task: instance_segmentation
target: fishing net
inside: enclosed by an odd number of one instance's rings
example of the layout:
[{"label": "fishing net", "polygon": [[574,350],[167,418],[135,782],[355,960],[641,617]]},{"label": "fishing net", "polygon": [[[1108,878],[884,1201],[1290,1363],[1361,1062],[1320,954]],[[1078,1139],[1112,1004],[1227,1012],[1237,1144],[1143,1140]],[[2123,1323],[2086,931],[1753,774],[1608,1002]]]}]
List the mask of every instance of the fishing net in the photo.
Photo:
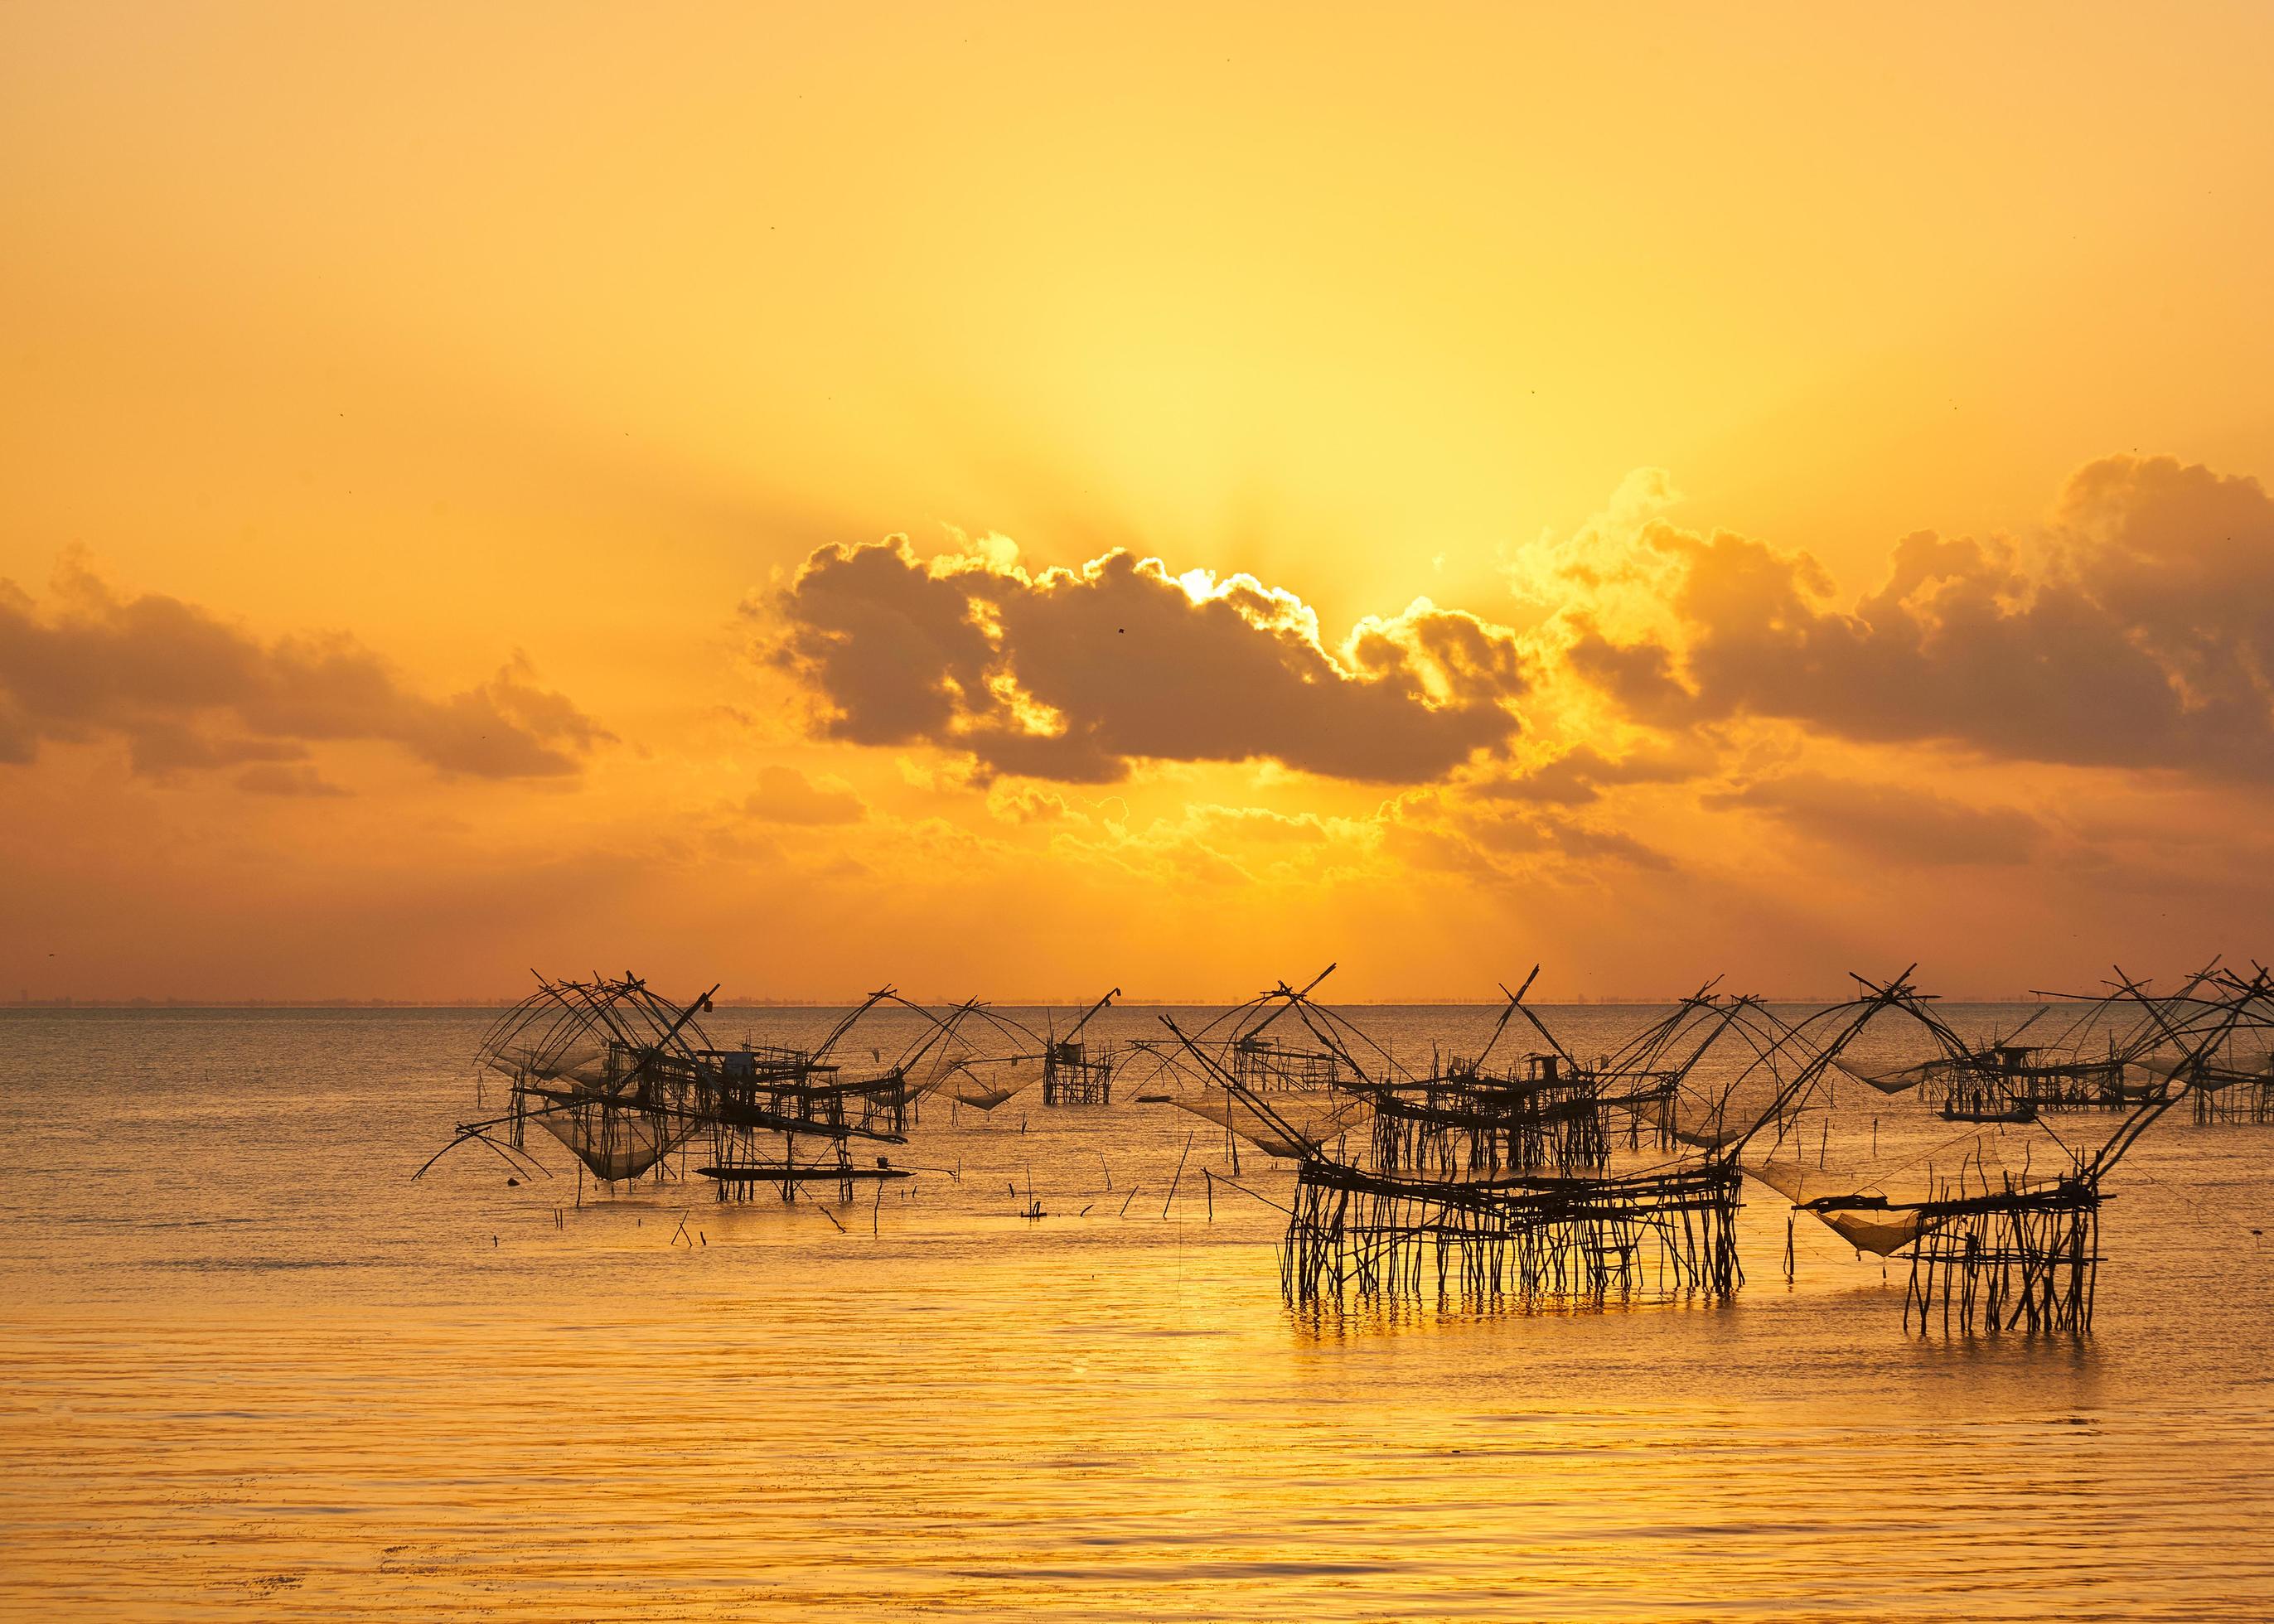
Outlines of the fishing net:
[{"label": "fishing net", "polygon": [[533,1113],[530,1118],[563,1144],[597,1177],[610,1182],[636,1178],[648,1170],[689,1136],[695,1124],[676,1123],[645,1113],[614,1109],[599,1101],[570,1109]]},{"label": "fishing net", "polygon": [[1027,1056],[1015,1056],[990,1061],[972,1056],[942,1067],[935,1079],[926,1085],[963,1105],[990,1112],[1039,1081],[1043,1071],[1039,1063]]},{"label": "fishing net", "polygon": [[2067,1160],[2056,1147],[2026,1139],[2017,1143],[1993,1133],[1959,1136],[1924,1155],[1884,1159],[1850,1166],[1818,1166],[1794,1157],[1764,1157],[1748,1163],[1744,1171],[1830,1228],[1860,1251],[1885,1256],[1911,1244],[1945,1222],[1944,1215],[1919,1209],[1931,1204],[2048,1189],[2063,1182]]},{"label": "fishing net", "polygon": [[568,1082],[591,1086],[603,1086],[609,1080],[606,1052],[603,1045],[594,1043],[551,1052],[523,1044],[508,1044],[481,1056],[481,1064],[492,1071],[540,1081]]},{"label": "fishing net", "polygon": [[1924,1062],[1900,1067],[1871,1067],[1836,1059],[1832,1065],[1841,1074],[1884,1094],[1893,1095],[1917,1086],[1930,1077],[1936,1069],[1936,1062]]},{"label": "fishing net", "polygon": [[1211,1087],[1199,1094],[1173,1096],[1172,1104],[1224,1128],[1276,1157],[1299,1161],[1366,1126],[1372,1110],[1364,1101],[1333,1092],[1275,1092],[1266,1100]]},{"label": "fishing net", "polygon": [[1916,1241],[1930,1225],[1926,1215],[1917,1211],[1882,1211],[1867,1208],[1817,1209],[1815,1215],[1859,1251],[1885,1257]]}]

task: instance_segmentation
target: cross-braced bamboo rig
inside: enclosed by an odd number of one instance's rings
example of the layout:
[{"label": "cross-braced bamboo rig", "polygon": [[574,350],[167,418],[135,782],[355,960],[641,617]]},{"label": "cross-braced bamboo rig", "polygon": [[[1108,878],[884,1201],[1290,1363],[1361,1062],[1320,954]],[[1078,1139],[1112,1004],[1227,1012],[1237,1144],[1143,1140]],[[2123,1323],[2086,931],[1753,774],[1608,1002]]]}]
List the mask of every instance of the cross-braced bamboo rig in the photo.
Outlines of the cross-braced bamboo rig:
[{"label": "cross-braced bamboo rig", "polygon": [[[975,1001],[937,1015],[886,989],[873,994],[809,1048],[716,1044],[697,1019],[712,1009],[709,992],[681,1007],[629,974],[617,980],[555,981],[538,976],[539,989],[500,1017],[478,1049],[478,1068],[508,1079],[505,1110],[461,1125],[444,1151],[479,1142],[521,1171],[547,1177],[530,1151],[526,1131],[532,1123],[572,1151],[584,1169],[609,1187],[639,1179],[695,1176],[712,1181],[719,1199],[748,1199],[759,1190],[776,1189],[788,1201],[807,1184],[834,1184],[847,1200],[855,1182],[906,1178],[885,1154],[856,1162],[852,1146],[903,1144],[924,1095],[945,1086],[986,1109],[1013,1093],[991,1080],[998,1071],[1040,1061],[1032,1034],[1016,1026],[1017,1042],[974,1042],[972,1034],[998,1035],[1014,1027]],[[887,1007],[913,1014],[915,1033],[888,1058],[878,1044],[866,1069],[845,1060],[863,1022]]]},{"label": "cross-braced bamboo rig", "polygon": [[2150,1087],[2181,1087],[2193,1101],[2195,1123],[2202,1126],[2274,1122],[2274,979],[2264,966],[2254,964],[2249,977],[2212,966],[2196,974],[2177,995],[2150,1004],[2157,1041],[2135,1064],[2149,1076]]},{"label": "cross-braced bamboo rig", "polygon": [[[888,1153],[915,1132],[927,1094],[990,1113],[1039,1082],[1044,1106],[1106,1108],[1132,1056],[1184,1078],[1184,1092],[1150,1094],[1220,1125],[1236,1185],[1243,1143],[1294,1164],[1279,1259],[1283,1288],[1300,1304],[1384,1294],[1541,1304],[1734,1294],[1744,1280],[1736,1230],[1746,1176],[1758,1179],[1865,1253],[1906,1259],[1905,1327],[2081,1334],[2094,1314],[2103,1180],[2150,1127],[2184,1100],[2202,1124],[2274,1121],[2274,974],[2210,966],[2161,995],[2122,975],[2057,1033],[2024,1044],[2044,1011],[2000,1037],[1962,1036],[1904,974],[1829,1007],[1795,1011],[1705,987],[1600,1053],[1567,1041],[1527,999],[1540,970],[1510,992],[1487,1034],[1456,1048],[1402,1034],[1403,1056],[1313,995],[1334,966],[1299,989],[1287,983],[1190,1029],[1164,1015],[1168,1040],[1112,1045],[1102,1037],[1116,988],[1065,1027],[1042,1030],[975,1000],[933,1011],[882,989],[804,1046],[719,1042],[704,1027],[711,995],[674,1004],[636,977],[549,981],[496,1021],[479,1049],[480,1072],[507,1079],[502,1110],[462,1124],[447,1149],[479,1143],[521,1173],[547,1177],[534,1151],[549,1136],[610,1188],[642,1178],[707,1180],[723,1201],[805,1192],[910,1176]],[[1914,1132],[1880,1157],[1875,1115],[1869,1160],[1832,1159],[1835,1117],[1845,1154],[1860,1114],[1834,1111],[1838,1087],[1853,1080],[1889,1099],[1909,1093],[1964,1131],[1919,1153]],[[2052,1118],[2114,1110],[2086,1137]],[[1868,1026],[1892,1011],[1909,1049]],[[1043,1217],[1028,1165],[1028,1217]]]},{"label": "cross-braced bamboo rig", "polygon": [[1045,1039],[1043,1065],[1043,1101],[1045,1107],[1110,1105],[1116,1056],[1111,1045],[1084,1041],[1081,1034],[1091,1020],[1121,993],[1116,986],[1086,1011],[1062,1038],[1053,1031]]},{"label": "cross-braced bamboo rig", "polygon": [[2156,1010],[2182,1011],[2215,1006],[2221,973],[2209,967],[2191,977],[2178,992],[2138,1006],[2125,989],[2082,998],[2044,994],[2079,1009],[2075,1019],[2028,1044],[2021,1041],[2056,1004],[2043,1006],[2013,1032],[1984,1041],[1963,1041],[1946,1030],[1937,1034],[1939,1052],[1909,1065],[1878,1069],[1842,1064],[1842,1072],[1889,1095],[1916,1088],[1947,1121],[1988,1124],[2030,1123],[2044,1113],[2122,1112],[2168,1091],[2178,1056],[2170,1050]]},{"label": "cross-braced bamboo rig", "polygon": [[[870,1168],[853,1162],[851,1141],[902,1144],[924,1094],[937,1084],[953,1026],[884,989],[840,1020],[813,1049],[752,1045],[727,1049],[705,1045],[692,1056],[693,1110],[708,1136],[711,1154],[697,1175],[713,1181],[719,1199],[749,1199],[759,1189],[778,1187],[784,1200],[793,1199],[801,1183],[819,1180],[836,1183],[846,1199],[855,1179],[906,1177],[881,1155]],[[853,1073],[839,1057],[847,1039],[866,1016],[888,1003],[915,1010],[927,1021],[917,1037],[886,1064],[879,1049],[871,1052],[875,1070]],[[819,1153],[801,1162],[800,1140]]]},{"label": "cross-braced bamboo rig", "polygon": [[[1226,1125],[1253,1122],[1247,1137],[1297,1161],[1297,1184],[1281,1257],[1283,1287],[1295,1301],[1434,1291],[1474,1299],[1600,1301],[1652,1292],[1729,1296],[1743,1282],[1735,1230],[1744,1144],[1813,1084],[1871,1014],[1907,990],[1901,983],[1773,1030],[1753,1000],[1716,998],[1707,989],[1622,1051],[1622,1064],[1580,1068],[1536,1019],[1553,1052],[1497,1073],[1485,1068],[1510,1014],[1525,1007],[1516,993],[1482,1056],[1414,1075],[1343,1015],[1310,998],[1316,981],[1299,992],[1284,983],[1246,1006],[1230,1042],[1207,1043],[1163,1016],[1186,1062],[1218,1096]],[[1333,1137],[1290,1115],[1281,1096],[1249,1086],[1231,1058],[1261,1011],[1292,1014],[1335,1064],[1339,1091],[1364,1107],[1374,1130],[1352,1150],[1358,1112],[1325,1119]],[[1607,1119],[1641,1100],[1693,1151],[1638,1168],[1614,1169]],[[1669,1109],[1708,1048],[1732,1032],[1748,1035],[1753,1051],[1705,1094],[1698,1123],[1685,1131]]]},{"label": "cross-braced bamboo rig", "polygon": [[[1331,1011],[1314,1005],[1311,1016],[1335,1028],[1329,1042],[1344,1057],[1348,1089],[1372,1108],[1375,1166],[1445,1177],[1497,1173],[1584,1175],[1605,1171],[1622,1137],[1630,1151],[1642,1149],[1645,1134],[1658,1149],[1673,1148],[1675,1104],[1683,1084],[1727,1020],[1706,988],[1609,1054],[1584,1060],[1562,1042],[1524,999],[1539,974],[1538,966],[1508,1000],[1484,1046],[1474,1057],[1432,1050],[1430,1070],[1417,1075]],[[1513,1017],[1520,1013],[1547,1048],[1494,1060]]]},{"label": "cross-braced bamboo rig", "polygon": [[[1942,1165],[1838,1171],[1808,1169],[1801,1159],[1758,1163],[1753,1171],[1864,1252],[1907,1255],[1911,1266],[1905,1295],[1905,1327],[2080,1334],[2090,1328],[2096,1296],[2102,1181],[2152,1124],[2180,1099],[2236,1076],[2230,1063],[2274,1022],[2274,984],[2261,967],[2251,979],[2201,972],[2177,994],[2157,999],[2121,973],[2114,992],[2090,999],[2101,1017],[2120,1018],[2129,1030],[2111,1049],[2120,1073],[2150,1052],[2165,1058],[2142,1086],[2124,1085],[2130,1106],[2120,1123],[2097,1146],[2070,1142],[2039,1124],[2045,1143],[2025,1139],[2021,1165],[1987,1132],[1939,1149]],[[1924,1025],[1943,1050],[1942,1066],[1960,1068],[1985,1052],[1965,1042],[1915,996],[1897,1004]],[[2074,1110],[2105,1108],[2096,1097],[2039,1096],[2030,1101]],[[1913,1076],[1931,1074],[1932,1062],[1905,1070]],[[2023,1116],[1982,1120],[2037,1122],[2034,1109]]]}]

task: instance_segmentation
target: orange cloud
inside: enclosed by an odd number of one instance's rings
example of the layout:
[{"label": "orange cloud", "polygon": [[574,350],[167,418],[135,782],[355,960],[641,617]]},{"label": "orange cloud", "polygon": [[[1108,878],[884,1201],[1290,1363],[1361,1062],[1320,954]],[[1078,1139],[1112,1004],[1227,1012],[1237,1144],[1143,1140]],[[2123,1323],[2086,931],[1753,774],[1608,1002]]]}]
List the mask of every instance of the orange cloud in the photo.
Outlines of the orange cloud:
[{"label": "orange cloud", "polygon": [[1639,720],[1667,729],[1743,715],[1787,719],[1833,736],[1869,742],[1943,741],[2001,759],[2187,771],[2210,777],[2255,779],[2274,775],[2274,505],[2255,479],[2224,477],[2172,458],[2118,456],[2094,462],[2074,477],[2058,507],[2049,559],[2037,572],[2024,570],[2010,545],[1916,533],[1897,544],[1883,583],[1846,610],[1829,605],[1833,583],[1813,559],[1724,532],[1703,538],[1657,522],[1644,535],[1668,566],[1661,598],[1679,632],[1621,641],[1600,629],[1583,605],[1573,616],[1568,665]]},{"label": "orange cloud", "polygon": [[1591,745],[1580,744],[1564,754],[1520,773],[1479,782],[1469,786],[1472,793],[1483,798],[1568,806],[1583,805],[1600,799],[1606,787],[1626,785],[1682,783],[1713,770],[1712,753],[1702,749],[1674,750],[1645,748],[1613,760]]},{"label": "orange cloud", "polygon": [[1884,783],[1863,783],[1803,771],[1706,797],[1706,805],[1757,811],[1796,834],[1878,861],[1916,866],[2025,863],[2043,843],[2047,831],[2035,818],[2010,808],[1977,808],[1930,791]]},{"label": "orange cloud", "polygon": [[1081,568],[1030,575],[1006,558],[953,558],[925,563],[899,539],[816,551],[788,586],[752,606],[775,663],[795,675],[821,704],[823,736],[868,745],[923,743],[971,755],[984,771],[1080,783],[1118,782],[1136,762],[1274,762],[1323,778],[1411,784],[1442,778],[1475,755],[1501,752],[1521,728],[1512,703],[1526,688],[1525,665],[1514,633],[1420,601],[1397,617],[1364,620],[1340,653],[1321,643],[1315,615],[1295,595],[1239,575],[1220,583],[1201,571],[1173,577],[1162,561],[1114,550]]},{"label": "orange cloud", "polygon": [[759,770],[757,789],[743,801],[743,813],[757,821],[796,825],[827,825],[856,823],[867,816],[868,808],[857,794],[846,787],[817,786],[795,768],[771,764]]},{"label": "orange cloud", "polygon": [[350,792],[325,779],[312,767],[302,763],[262,763],[248,768],[235,779],[237,787],[248,793],[277,796],[324,798],[344,796]]},{"label": "orange cloud", "polygon": [[494,778],[574,776],[585,755],[610,735],[565,696],[537,686],[518,658],[485,684],[437,700],[415,691],[379,656],[345,635],[292,635],[265,643],[200,607],[158,593],[121,598],[75,559],[58,570],[56,602],[44,609],[12,582],[0,581],[0,763],[30,763],[45,743],[123,738],[134,771],[151,778],[255,763],[237,783],[260,793],[309,793],[316,778],[283,772],[282,764],[301,762],[316,741],[389,741],[443,772]]}]

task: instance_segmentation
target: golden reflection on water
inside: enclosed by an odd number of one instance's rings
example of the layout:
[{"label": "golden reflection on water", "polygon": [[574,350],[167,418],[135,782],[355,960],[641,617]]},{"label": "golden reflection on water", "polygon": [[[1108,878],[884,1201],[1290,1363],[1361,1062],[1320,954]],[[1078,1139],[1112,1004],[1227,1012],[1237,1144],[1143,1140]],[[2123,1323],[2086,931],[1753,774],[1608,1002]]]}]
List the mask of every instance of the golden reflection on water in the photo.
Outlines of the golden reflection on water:
[{"label": "golden reflection on water", "polygon": [[[1205,1183],[1159,1213],[1190,1120],[1149,1106],[925,1120],[907,1161],[960,1170],[844,1209],[842,1233],[809,1203],[722,1207],[677,1185],[578,1208],[573,1181],[507,1189],[504,1168],[461,1154],[415,1186],[403,1180],[462,1111],[477,1015],[9,1015],[0,1036],[0,1109],[18,1164],[1,1182],[0,1605],[21,1615],[588,1618],[940,1614],[1232,1618],[2263,1618],[2274,1612],[2268,1391],[2274,1297],[2262,1239],[2267,1132],[2160,1130],[2108,1208],[2098,1332],[2089,1342],[1903,1336],[1901,1281],[1803,1229],[1797,1280],[1784,1280],[1782,1205],[1756,1191],[1743,1222],[1749,1283],[1737,1300],[1521,1314],[1412,1303],[1291,1310],[1278,1295],[1276,1211]],[[1249,1154],[1241,1182],[1284,1199],[1285,1178]],[[1017,1220],[1029,1175],[1051,1218]],[[1417,1034],[1477,1014],[1402,1018]]]}]

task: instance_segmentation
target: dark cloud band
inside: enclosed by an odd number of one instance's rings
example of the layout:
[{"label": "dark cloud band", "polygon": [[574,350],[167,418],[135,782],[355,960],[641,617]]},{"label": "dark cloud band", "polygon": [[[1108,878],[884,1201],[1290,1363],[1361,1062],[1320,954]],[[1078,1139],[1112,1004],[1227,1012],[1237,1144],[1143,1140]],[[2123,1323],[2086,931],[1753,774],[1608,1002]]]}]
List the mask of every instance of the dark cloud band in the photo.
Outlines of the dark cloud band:
[{"label": "dark cloud band", "polygon": [[0,581],[0,762],[30,763],[44,743],[124,738],[134,771],[150,777],[246,765],[243,785],[265,793],[309,793],[313,775],[282,772],[277,764],[304,760],[312,743],[336,741],[389,741],[442,771],[492,778],[563,777],[578,772],[583,756],[608,734],[566,697],[536,685],[523,663],[509,664],[487,683],[437,700],[410,689],[380,657],[346,636],[292,636],[265,643],[199,607],[160,594],[119,597],[72,561],[58,574],[58,602],[44,608],[12,583]]},{"label": "dark cloud band", "polygon": [[1826,733],[1866,742],[1945,741],[1999,758],[2090,766],[2178,769],[2210,777],[2260,779],[2274,775],[2274,502],[2257,482],[2163,458],[2120,456],[2090,464],[2073,479],[2057,510],[2052,554],[2042,570],[2025,574],[2009,546],[1917,533],[1897,544],[1886,582],[1848,610],[1830,605],[1831,583],[1813,560],[1723,532],[1706,538],[1658,524],[1645,538],[1676,565],[1668,605],[1683,626],[1678,641],[1615,642],[1576,613],[1580,633],[1566,656],[1573,670],[1639,719],[1668,729],[1744,714],[1796,721]]},{"label": "dark cloud band", "polygon": [[922,743],[970,753],[986,771],[1091,784],[1119,780],[1135,761],[1217,762],[1266,760],[1323,776],[1388,784],[1439,779],[1477,753],[1501,750],[1520,730],[1512,703],[1525,688],[1525,673],[1514,635],[1470,615],[1418,604],[1398,617],[1365,621],[1337,655],[1321,643],[1314,617],[1295,597],[1242,577],[1190,590],[1160,561],[1115,550],[1076,570],[1027,571],[963,558],[927,565],[899,540],[816,551],[787,587],[753,605],[772,659],[797,676],[822,703],[825,736],[870,745]]}]

